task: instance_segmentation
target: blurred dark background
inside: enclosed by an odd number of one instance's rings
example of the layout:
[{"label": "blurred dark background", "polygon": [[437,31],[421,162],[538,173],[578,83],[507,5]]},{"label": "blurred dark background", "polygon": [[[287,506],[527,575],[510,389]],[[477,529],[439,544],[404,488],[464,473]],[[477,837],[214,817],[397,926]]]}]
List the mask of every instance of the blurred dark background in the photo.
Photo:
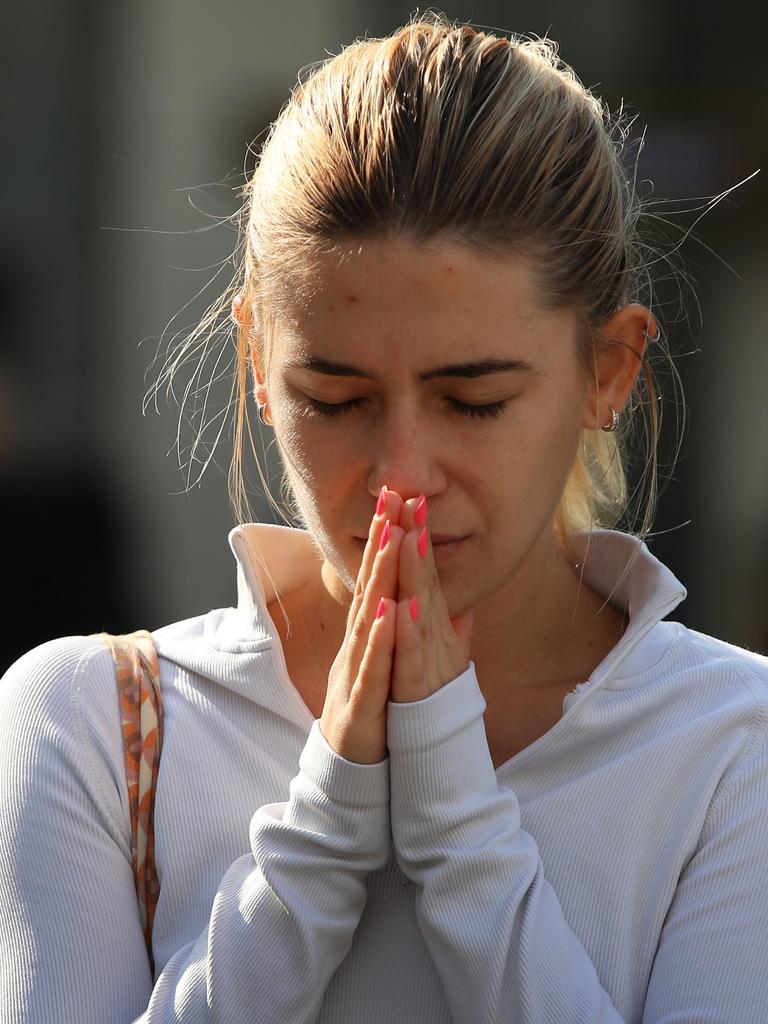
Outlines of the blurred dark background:
[{"label": "blurred dark background", "polygon": [[[236,602],[235,566],[226,537],[235,520],[228,502],[226,476],[231,450],[228,379],[213,387],[205,417],[211,442],[224,430],[203,477],[200,448],[190,466],[190,445],[201,422],[182,422],[177,446],[179,406],[161,397],[142,414],[142,399],[159,372],[158,343],[191,326],[228,282],[236,234],[226,218],[237,209],[247,147],[274,119],[302,68],[361,36],[386,34],[407,20],[414,8],[381,0],[330,0],[280,5],[241,0],[167,0],[129,4],[44,0],[6,10],[4,159],[0,165],[0,472],[5,612],[0,672],[27,649],[56,636],[154,627]],[[696,628],[753,649],[768,650],[768,361],[764,309],[768,281],[767,168],[707,212],[677,253],[695,288],[658,281],[689,408],[682,455],[663,492],[651,547],[687,584],[690,595],[674,616]],[[637,171],[645,194],[672,202],[658,208],[669,221],[668,249],[676,247],[711,198],[765,166],[768,100],[755,7],[735,2],[716,20],[690,2],[476,2],[458,1],[443,8],[450,17],[488,28],[552,36],[581,79],[611,106],[639,116],[632,136],[648,128]],[[276,521],[266,503],[255,498],[255,517]]]}]

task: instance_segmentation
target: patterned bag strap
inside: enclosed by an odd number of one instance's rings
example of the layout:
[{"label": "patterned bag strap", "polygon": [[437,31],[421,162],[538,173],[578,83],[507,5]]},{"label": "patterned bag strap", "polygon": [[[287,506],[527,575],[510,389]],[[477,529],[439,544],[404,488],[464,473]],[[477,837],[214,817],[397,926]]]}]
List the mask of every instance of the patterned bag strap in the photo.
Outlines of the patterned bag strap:
[{"label": "patterned bag strap", "polygon": [[139,912],[151,968],[154,976],[154,961],[152,951],[152,926],[160,889],[154,858],[154,803],[162,741],[162,705],[158,659],[155,644],[149,631],[142,629],[129,634],[119,635],[100,633],[95,635],[112,651],[115,660],[130,811],[132,864],[138,900]]}]

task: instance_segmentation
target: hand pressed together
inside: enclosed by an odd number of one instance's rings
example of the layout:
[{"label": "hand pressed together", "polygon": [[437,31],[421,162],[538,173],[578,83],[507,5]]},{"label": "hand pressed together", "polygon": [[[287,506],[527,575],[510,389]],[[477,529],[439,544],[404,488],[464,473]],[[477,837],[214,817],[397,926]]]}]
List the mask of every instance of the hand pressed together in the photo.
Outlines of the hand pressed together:
[{"label": "hand pressed together", "polygon": [[438,575],[429,534],[427,504],[425,497],[403,500],[397,492],[383,488],[371,526],[347,620],[345,636],[330,672],[320,726],[327,741],[340,756],[357,763],[374,763],[386,757],[386,702],[413,702],[427,697],[462,673],[468,665],[473,614],[471,610],[450,619]]}]

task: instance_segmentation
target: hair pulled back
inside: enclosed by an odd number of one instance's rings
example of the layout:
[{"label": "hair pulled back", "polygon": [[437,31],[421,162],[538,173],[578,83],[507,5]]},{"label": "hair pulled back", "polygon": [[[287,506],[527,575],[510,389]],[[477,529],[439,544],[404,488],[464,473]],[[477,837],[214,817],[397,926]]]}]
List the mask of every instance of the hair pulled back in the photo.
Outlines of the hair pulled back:
[{"label": "hair pulled back", "polygon": [[[495,36],[430,13],[384,38],[359,40],[310,70],[300,81],[267,135],[255,172],[245,186],[240,265],[231,286],[188,342],[193,342],[242,295],[244,315],[235,334],[237,356],[235,450],[230,472],[230,495],[239,522],[250,518],[242,469],[243,438],[247,428],[255,456],[248,412],[253,357],[268,368],[270,331],[284,296],[295,302],[309,280],[313,257],[349,240],[405,236],[416,243],[442,239],[465,244],[480,252],[523,257],[535,270],[542,310],[572,309],[577,315],[581,364],[585,373],[594,374],[596,346],[604,343],[599,329],[618,308],[640,296],[645,271],[636,227],[641,205],[621,162],[626,136],[624,127],[559,58],[556,43],[549,39]],[[649,530],[655,501],[658,422],[655,379],[646,353],[635,390],[617,434],[585,429],[558,513],[557,529],[566,543],[573,531],[613,523],[627,510],[626,447],[633,420],[640,413],[648,485],[640,532]]]}]

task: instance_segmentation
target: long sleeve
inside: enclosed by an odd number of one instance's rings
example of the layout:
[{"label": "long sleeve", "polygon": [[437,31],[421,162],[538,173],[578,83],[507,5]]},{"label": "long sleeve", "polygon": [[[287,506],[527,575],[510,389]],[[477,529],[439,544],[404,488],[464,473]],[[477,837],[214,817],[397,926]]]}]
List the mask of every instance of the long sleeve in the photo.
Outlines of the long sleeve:
[{"label": "long sleeve", "polygon": [[764,708],[743,758],[724,778],[712,801],[695,852],[682,873],[664,922],[646,996],[642,1024],[695,1024],[705,1021],[715,1024],[741,1024],[768,1020],[768,888],[766,881],[768,854],[768,721]]},{"label": "long sleeve", "polygon": [[520,809],[514,793],[498,784],[481,717],[486,706],[471,661],[468,670],[427,698],[410,703],[389,703],[387,714],[393,846],[401,870],[422,889],[417,895],[417,919],[439,974],[455,1021],[464,1024],[510,1021],[519,1024],[583,1024],[621,1021],[585,950],[564,919],[555,893],[545,878],[536,842],[520,826]]},{"label": "long sleeve", "polygon": [[335,755],[314,722],[285,802],[256,808],[250,822],[250,852],[234,861],[221,879],[205,931],[171,957],[153,987],[138,917],[125,825],[114,814],[117,765],[108,762],[88,736],[82,706],[84,691],[104,671],[104,687],[115,685],[108,677],[111,655],[97,652],[85,638],[66,638],[40,646],[16,661],[0,682],[0,1020],[5,1024],[160,1022],[301,1022],[314,1020],[331,977],[349,949],[366,900],[366,877],[387,862],[391,845],[388,808],[388,764],[355,765]]},{"label": "long sleeve", "polygon": [[[429,698],[412,704],[390,704],[388,711],[393,845],[401,869],[421,887],[416,903],[419,925],[439,973],[456,1022],[514,1021],[518,1024],[582,1024],[622,1020],[581,943],[564,918],[556,893],[546,880],[534,838],[520,828],[520,810],[514,792],[497,784],[482,721],[485,706],[472,663],[466,671]],[[768,739],[763,691],[742,754],[724,775],[714,793],[695,852],[681,874],[663,924],[647,989],[642,1024],[741,1024],[768,1016],[768,891],[765,884],[765,852],[768,848]]]},{"label": "long sleeve", "polygon": [[482,722],[485,705],[472,662],[465,672],[423,701],[388,705],[388,742],[390,758],[392,837],[398,863],[405,874],[421,888],[417,895],[417,919],[443,984],[456,1024],[509,1021],[518,1024],[618,1024],[622,1020],[601,984],[591,960],[564,917],[556,895],[546,879],[534,839],[520,827],[520,808],[513,791],[498,786]]}]

